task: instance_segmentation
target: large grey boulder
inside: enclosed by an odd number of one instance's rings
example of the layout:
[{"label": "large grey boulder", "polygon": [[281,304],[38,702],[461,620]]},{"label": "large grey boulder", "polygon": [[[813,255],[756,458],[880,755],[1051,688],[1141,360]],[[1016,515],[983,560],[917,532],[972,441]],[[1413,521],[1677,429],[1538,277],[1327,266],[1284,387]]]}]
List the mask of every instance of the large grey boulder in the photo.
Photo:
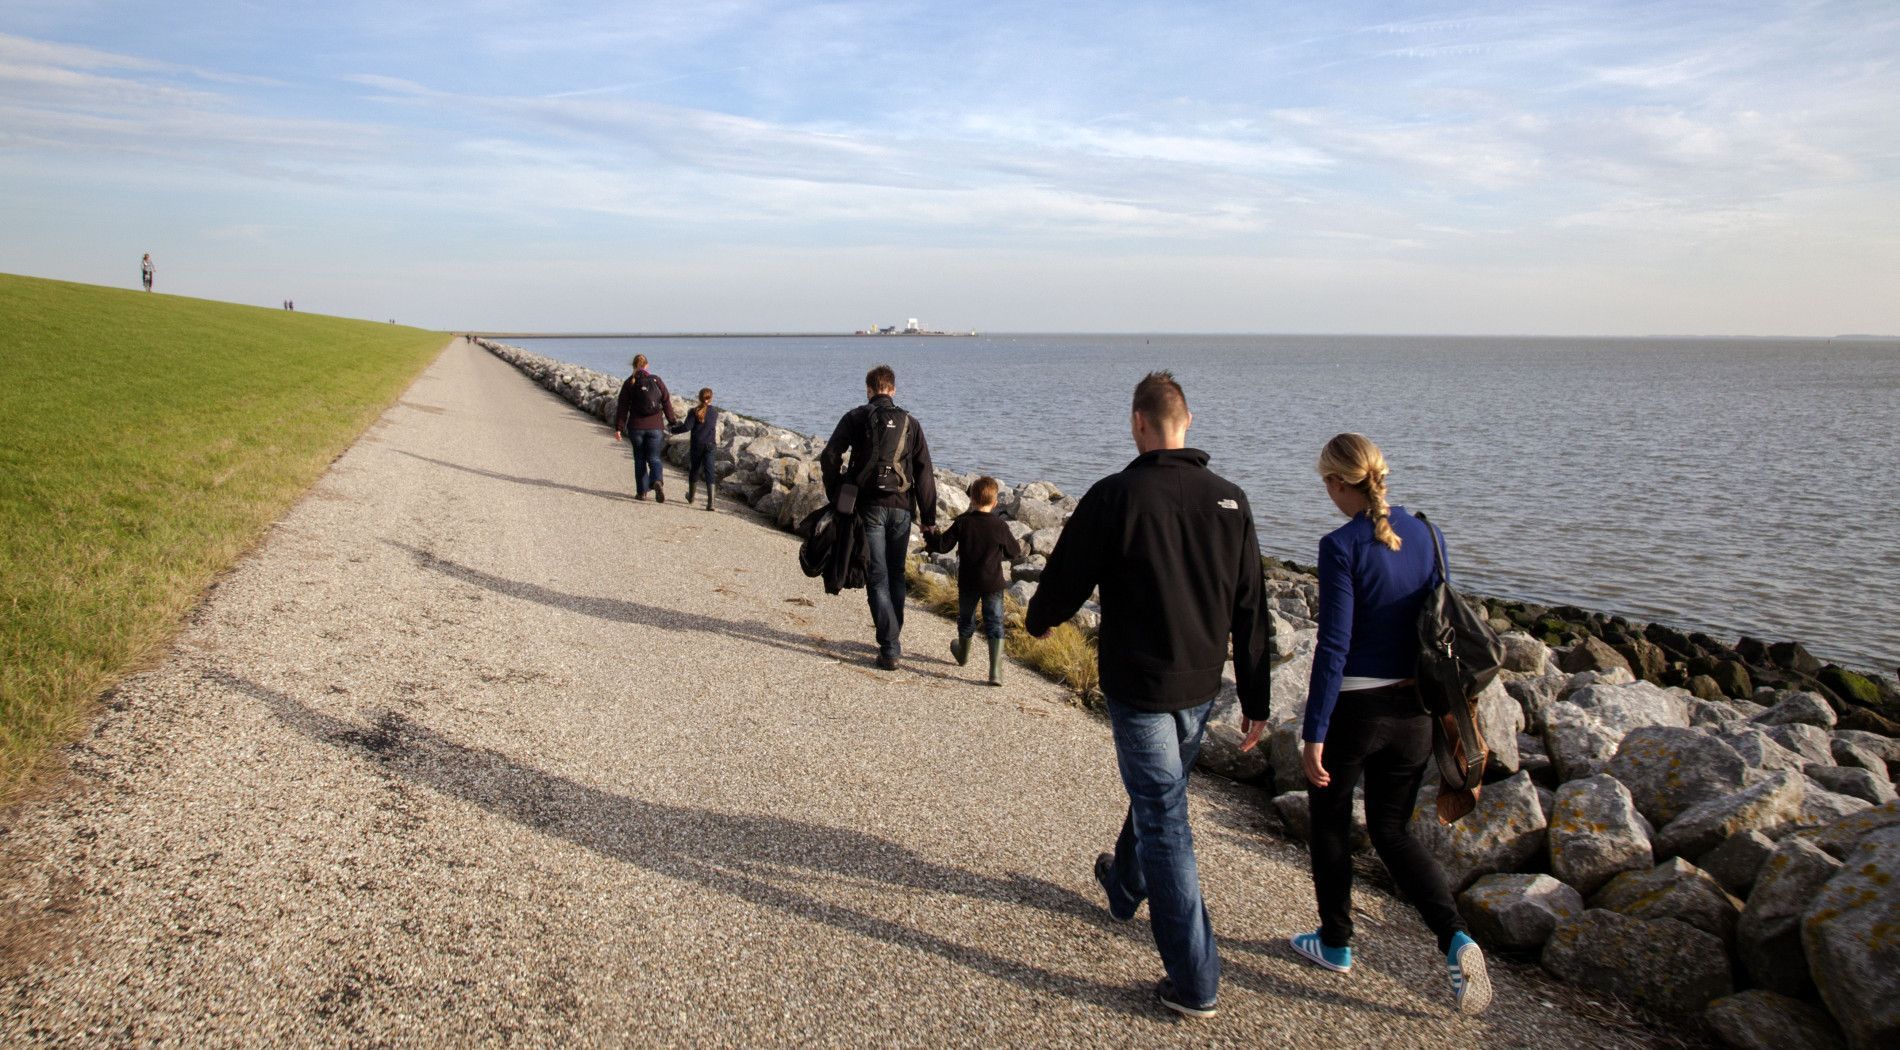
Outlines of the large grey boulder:
[{"label": "large grey boulder", "polygon": [[1303,714],[1313,665],[1314,649],[1296,650],[1295,655],[1270,670],[1270,690],[1274,700],[1274,708],[1280,709],[1283,701],[1289,710]]},{"label": "large grey boulder", "polygon": [[1568,677],[1556,696],[1559,701],[1569,700],[1576,692],[1593,685],[1618,685],[1631,684],[1636,680],[1627,667],[1619,667],[1604,671],[1587,671],[1568,673]]},{"label": "large grey boulder", "polygon": [[1478,722],[1485,741],[1491,750],[1491,764],[1509,773],[1516,773],[1521,767],[1521,757],[1517,747],[1517,734],[1525,725],[1525,717],[1521,707],[1506,690],[1502,682],[1494,680],[1477,698]]},{"label": "large grey boulder", "polygon": [[1708,801],[1691,808],[1658,832],[1654,842],[1658,857],[1680,856],[1695,859],[1713,849],[1731,836],[1746,830],[1770,830],[1794,818],[1800,811],[1807,781],[1803,776],[1791,771],[1781,771],[1768,776],[1752,786],[1724,798]]},{"label": "large grey boulder", "polygon": [[1873,832],[1900,825],[1900,801],[1882,804],[1841,818],[1826,826],[1802,831],[1797,836],[1810,841],[1838,859],[1844,860],[1856,850],[1861,840]]},{"label": "large grey boulder", "polygon": [[1843,767],[1860,768],[1879,773],[1883,777],[1891,778],[1888,763],[1875,752],[1837,733],[1832,738],[1830,744],[1830,752],[1836,764]]},{"label": "large grey boulder", "polygon": [[1799,754],[1784,747],[1773,739],[1762,729],[1746,725],[1730,725],[1722,728],[1718,733],[1722,741],[1743,758],[1751,768],[1771,772],[1783,770],[1801,771],[1810,761]]},{"label": "large grey boulder", "polygon": [[1839,719],[1831,706],[1814,692],[1794,691],[1782,695],[1782,699],[1768,710],[1754,717],[1752,721],[1760,725],[1805,724],[1825,729],[1831,729]]},{"label": "large grey boulder", "polygon": [[1558,924],[1584,912],[1584,901],[1576,890],[1547,874],[1499,874],[1484,875],[1458,897],[1458,906],[1472,936],[1487,948],[1505,951],[1531,951],[1540,949]]},{"label": "large grey boulder", "polygon": [[1736,925],[1743,906],[1704,871],[1678,857],[1672,858],[1653,868],[1619,874],[1590,899],[1590,907],[1608,909],[1640,919],[1676,919],[1720,938],[1726,948],[1733,945]]},{"label": "large grey boulder", "polygon": [[1655,824],[1664,825],[1697,804],[1730,795],[1744,787],[1748,767],[1740,755],[1718,739],[1702,731],[1674,726],[1646,726],[1626,734],[1604,771],[1627,786],[1638,809]]},{"label": "large grey boulder", "polygon": [[1858,767],[1827,766],[1810,764],[1803,769],[1809,779],[1823,787],[1826,791],[1862,800],[1874,805],[1894,800],[1897,796],[1894,787],[1884,770],[1878,772]]},{"label": "large grey boulder", "polygon": [[1036,529],[1029,534],[1026,547],[1029,553],[1046,557],[1053,553],[1060,539],[1063,530],[1058,527]]},{"label": "large grey boulder", "polygon": [[1690,723],[1693,728],[1720,730],[1736,723],[1745,721],[1744,716],[1726,702],[1700,698],[1689,701]]},{"label": "large grey boulder", "polygon": [[1648,869],[1653,862],[1650,841],[1627,788],[1620,782],[1605,773],[1564,783],[1557,789],[1547,831],[1551,874],[1585,894],[1591,894],[1620,872]]},{"label": "large grey boulder", "polygon": [[1525,715],[1526,730],[1535,735],[1542,736],[1546,729],[1545,716],[1551,705],[1557,702],[1558,695],[1568,678],[1560,675],[1548,675],[1535,677],[1506,679],[1504,684],[1507,691],[1519,704]]},{"label": "large grey boulder", "polygon": [[1797,723],[1789,723],[1769,727],[1766,731],[1768,736],[1783,747],[1800,755],[1806,763],[1833,764],[1831,749],[1831,738],[1827,731],[1816,726]]},{"label": "large grey boulder", "polygon": [[1867,835],[1840,872],[1828,882],[1803,916],[1802,937],[1816,987],[1852,1046],[1859,1048],[1900,1046],[1900,828],[1886,828]]},{"label": "large grey boulder", "polygon": [[1504,649],[1503,668],[1508,670],[1541,675],[1552,656],[1551,648],[1542,641],[1522,632],[1507,632],[1498,637]]},{"label": "large grey boulder", "polygon": [[1559,782],[1592,776],[1603,771],[1619,744],[1622,734],[1604,725],[1588,711],[1577,705],[1564,701],[1552,705],[1546,713],[1545,745]]},{"label": "large grey boulder", "polygon": [[1699,866],[1730,893],[1745,900],[1751,892],[1764,865],[1777,848],[1777,842],[1759,831],[1749,830],[1732,836],[1700,859]]},{"label": "large grey boulder", "polygon": [[1814,1004],[1764,989],[1749,989],[1710,1003],[1703,1016],[1708,1028],[1727,1046],[1736,1050],[1845,1050],[1845,1044],[1838,1027],[1827,1012]]},{"label": "large grey boulder", "polygon": [[1800,921],[1822,887],[1841,869],[1841,862],[1804,839],[1795,838],[1782,842],[1764,865],[1737,924],[1737,957],[1757,985],[1795,997],[1812,996],[1813,987],[1801,938]]},{"label": "large grey boulder", "polygon": [[1806,784],[1801,803],[1793,817],[1774,828],[1768,829],[1769,836],[1777,838],[1802,830],[1824,828],[1847,816],[1872,808],[1872,804],[1865,800],[1830,791],[1811,778],[1803,777]]},{"label": "large grey boulder", "polygon": [[1436,813],[1437,781],[1432,777],[1420,795],[1409,827],[1415,839],[1439,862],[1454,892],[1462,889],[1481,875],[1518,869],[1545,848],[1546,820],[1534,785],[1526,772],[1484,786],[1474,810],[1449,826],[1440,824]]},{"label": "large grey boulder", "polygon": [[1719,938],[1674,919],[1641,920],[1603,909],[1592,909],[1557,926],[1543,950],[1542,966],[1559,979],[1666,1014],[1689,1014],[1701,1011],[1708,1003],[1731,993],[1733,986],[1727,954]]},{"label": "large grey boulder", "polygon": [[946,526],[957,517],[971,508],[971,501],[963,485],[946,485],[940,483],[937,487],[937,521]]},{"label": "large grey boulder", "polygon": [[1197,768],[1231,779],[1245,781],[1257,780],[1270,772],[1266,747],[1258,746],[1247,752],[1239,750],[1245,736],[1241,724],[1244,714],[1240,707],[1232,678],[1226,680],[1210,711],[1201,749],[1196,762]]},{"label": "large grey boulder", "polygon": [[[1287,834],[1298,841],[1311,843],[1311,829],[1310,797],[1306,790],[1295,790],[1276,795],[1272,802]],[[1355,790],[1352,818],[1351,848],[1355,852],[1366,852],[1372,849],[1368,831],[1363,791]]]},{"label": "large grey boulder", "polygon": [[784,506],[785,524],[796,525],[812,512],[826,505],[827,501],[823,483],[818,479],[811,479],[793,489]]},{"label": "large grey boulder", "polygon": [[[1304,773],[1303,758],[1302,723],[1297,718],[1275,721],[1264,736],[1275,792],[1305,791],[1309,785]],[[1273,700],[1277,709],[1278,701],[1277,694]]]},{"label": "large grey boulder", "polygon": [[1689,697],[1684,693],[1663,688],[1647,682],[1633,682],[1620,685],[1595,684],[1573,692],[1568,701],[1586,710],[1601,723],[1622,735],[1641,727],[1661,725],[1689,728]]},{"label": "large grey boulder", "polygon": [[1045,500],[1024,496],[1015,504],[1009,515],[1012,519],[1028,526],[1033,530],[1038,530],[1054,528],[1059,529],[1064,523],[1067,517],[1066,511],[1056,504]]},{"label": "large grey boulder", "polygon": [[1890,774],[1895,766],[1900,766],[1900,738],[1890,737],[1862,730],[1844,729],[1836,729],[1831,734],[1832,740],[1842,741],[1858,747],[1879,758],[1888,765]]}]

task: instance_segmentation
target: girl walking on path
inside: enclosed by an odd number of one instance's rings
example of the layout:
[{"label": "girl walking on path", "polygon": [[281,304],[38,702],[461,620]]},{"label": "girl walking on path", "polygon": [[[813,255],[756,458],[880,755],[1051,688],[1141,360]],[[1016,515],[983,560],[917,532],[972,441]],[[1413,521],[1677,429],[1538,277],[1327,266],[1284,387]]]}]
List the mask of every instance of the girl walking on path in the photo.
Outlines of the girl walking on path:
[{"label": "girl walking on path", "polygon": [[703,482],[706,490],[706,509],[712,512],[715,480],[714,470],[719,412],[711,403],[715,392],[710,388],[701,388],[698,393],[696,406],[688,411],[688,419],[676,423],[668,429],[672,433],[691,433],[687,471],[689,487],[687,497],[689,506],[695,501],[696,486]]},{"label": "girl walking on path", "polygon": [[618,396],[615,417],[616,438],[628,440],[632,444],[635,465],[636,499],[645,500],[650,489],[658,502],[665,503],[661,454],[664,446],[666,425],[677,424],[679,420],[666,385],[658,376],[647,370],[647,356],[639,353],[631,360],[634,372],[623,384]]},{"label": "girl walking on path", "polygon": [[1343,974],[1351,970],[1352,814],[1355,788],[1364,776],[1367,826],[1374,848],[1406,899],[1416,908],[1444,951],[1457,1010],[1475,1015],[1490,1003],[1492,992],[1482,952],[1466,933],[1442,869],[1409,833],[1408,824],[1433,748],[1432,727],[1416,688],[1417,619],[1437,576],[1431,526],[1386,501],[1387,465],[1379,448],[1363,435],[1349,433],[1337,436],[1324,447],[1317,464],[1330,498],[1350,521],[1322,539],[1319,548],[1319,630],[1302,735],[1312,826],[1312,869],[1321,924],[1317,931],[1292,937],[1294,950],[1317,965]]}]

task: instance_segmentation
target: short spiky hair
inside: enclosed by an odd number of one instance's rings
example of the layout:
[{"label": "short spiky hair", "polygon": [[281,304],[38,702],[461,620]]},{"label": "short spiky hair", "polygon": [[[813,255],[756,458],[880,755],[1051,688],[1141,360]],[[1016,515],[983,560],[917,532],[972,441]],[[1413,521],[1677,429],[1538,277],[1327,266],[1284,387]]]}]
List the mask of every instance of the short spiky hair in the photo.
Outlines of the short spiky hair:
[{"label": "short spiky hair", "polygon": [[996,478],[988,476],[981,476],[970,485],[967,491],[970,498],[974,504],[988,504],[995,501],[999,493],[1000,483]]},{"label": "short spiky hair", "polygon": [[868,371],[865,378],[866,388],[874,392],[889,391],[895,391],[895,372],[889,365],[879,364]]},{"label": "short spiky hair", "polygon": [[1186,425],[1189,412],[1184,392],[1170,371],[1160,370],[1149,373],[1136,386],[1133,398],[1133,411],[1144,417],[1151,425],[1161,429],[1170,429]]}]

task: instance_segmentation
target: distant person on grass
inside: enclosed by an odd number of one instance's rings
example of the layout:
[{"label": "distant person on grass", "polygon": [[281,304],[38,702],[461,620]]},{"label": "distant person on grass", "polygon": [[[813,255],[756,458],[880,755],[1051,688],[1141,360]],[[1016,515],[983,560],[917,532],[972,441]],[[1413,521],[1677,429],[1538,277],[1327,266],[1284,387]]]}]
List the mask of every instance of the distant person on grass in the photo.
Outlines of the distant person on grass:
[{"label": "distant person on grass", "polygon": [[1001,484],[991,476],[980,477],[967,489],[973,506],[929,541],[929,548],[936,553],[958,551],[959,611],[957,621],[958,640],[952,643],[952,654],[959,666],[966,665],[977,626],[976,615],[980,604],[989,657],[989,685],[1000,686],[1004,633],[1003,609],[1004,583],[1002,566],[1005,555],[1012,563],[1023,558],[1021,547],[1005,521],[993,513]]},{"label": "distant person on grass", "polygon": [[[1311,857],[1320,928],[1291,938],[1295,951],[1319,966],[1343,974],[1351,971],[1353,856],[1350,842],[1355,789],[1363,776],[1367,830],[1378,855],[1398,887],[1438,939],[1458,1011],[1472,1015],[1485,1009],[1493,997],[1483,953],[1467,934],[1440,864],[1410,835],[1409,820],[1433,751],[1433,730],[1416,685],[1419,614],[1438,578],[1433,527],[1386,501],[1387,464],[1379,448],[1362,434],[1338,434],[1323,448],[1317,466],[1333,504],[1350,520],[1320,540],[1318,555],[1318,636],[1302,732],[1304,770],[1310,785]],[[1242,749],[1258,741],[1259,725],[1249,723]]]},{"label": "distant person on grass", "polygon": [[1252,514],[1243,490],[1207,469],[1208,453],[1185,447],[1191,417],[1183,391],[1168,371],[1146,375],[1134,390],[1130,427],[1139,454],[1125,469],[1091,486],[1062,532],[1026,614],[1026,630],[1039,639],[1070,618],[1099,586],[1101,611],[1098,662],[1121,777],[1131,803],[1113,851],[1097,857],[1094,871],[1114,919],[1131,920],[1144,899],[1149,902],[1152,931],[1166,974],[1156,988],[1162,1005],[1190,1018],[1214,1015],[1221,965],[1201,891],[1188,814],[1187,788],[1231,645],[1240,704],[1250,719],[1268,717],[1269,663],[1264,573]]},{"label": "distant person on grass", "polygon": [[662,451],[665,443],[665,426],[680,422],[664,381],[648,370],[648,357],[638,353],[631,361],[634,372],[623,384],[618,395],[615,414],[616,440],[630,440],[635,464],[636,499],[645,501],[650,490],[657,502],[664,503]]},{"label": "distant person on grass", "polygon": [[689,506],[695,501],[696,486],[703,481],[706,491],[706,510],[712,511],[715,480],[715,464],[719,410],[712,405],[714,393],[711,388],[702,388],[698,393],[696,406],[688,411],[688,419],[676,423],[668,429],[672,433],[691,433],[687,473],[689,484],[687,497]]},{"label": "distant person on grass", "polygon": [[151,292],[153,288],[155,273],[155,267],[149,253],[144,253],[141,265],[141,278],[144,291]]},{"label": "distant person on grass", "polygon": [[876,665],[885,671],[898,669],[907,585],[905,571],[913,513],[920,520],[927,537],[936,531],[936,495],[934,470],[921,424],[894,403],[895,375],[888,365],[877,365],[865,375],[867,403],[849,411],[839,420],[820,458],[827,497],[840,514],[855,514],[862,525],[867,558],[867,592],[879,650]]}]

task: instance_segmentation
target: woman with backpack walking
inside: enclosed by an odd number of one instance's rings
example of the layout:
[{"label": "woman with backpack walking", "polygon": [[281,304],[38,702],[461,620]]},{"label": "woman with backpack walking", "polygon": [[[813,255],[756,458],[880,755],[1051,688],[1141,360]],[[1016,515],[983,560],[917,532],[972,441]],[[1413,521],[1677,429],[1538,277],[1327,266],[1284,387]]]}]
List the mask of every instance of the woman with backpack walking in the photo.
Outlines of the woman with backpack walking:
[{"label": "woman with backpack walking", "polygon": [[674,424],[669,429],[669,433],[691,433],[687,471],[689,487],[687,497],[689,506],[695,501],[696,486],[703,481],[706,491],[706,509],[712,512],[715,480],[714,470],[719,412],[711,403],[715,392],[710,388],[702,388],[698,393],[696,406],[688,411],[688,419]]},{"label": "woman with backpack walking", "polygon": [[1433,932],[1444,955],[1456,1008],[1467,1015],[1483,1011],[1493,997],[1483,953],[1466,933],[1442,868],[1409,833],[1408,822],[1433,753],[1433,728],[1417,687],[1418,619],[1438,577],[1433,526],[1386,502],[1387,465],[1379,447],[1360,433],[1336,435],[1322,450],[1317,469],[1334,504],[1350,521],[1320,540],[1318,636],[1302,732],[1304,771],[1309,782],[1312,869],[1321,924],[1317,931],[1292,937],[1293,949],[1319,966],[1342,974],[1351,971],[1352,818],[1355,788],[1364,778],[1367,827],[1375,849],[1402,893]]},{"label": "woman with backpack walking", "polygon": [[617,440],[629,440],[633,450],[636,485],[635,499],[645,500],[650,489],[658,503],[664,503],[662,452],[665,440],[665,426],[678,423],[679,419],[671,403],[671,395],[662,379],[648,370],[648,358],[643,354],[636,354],[631,361],[634,372],[623,384],[617,399],[614,425]]}]

